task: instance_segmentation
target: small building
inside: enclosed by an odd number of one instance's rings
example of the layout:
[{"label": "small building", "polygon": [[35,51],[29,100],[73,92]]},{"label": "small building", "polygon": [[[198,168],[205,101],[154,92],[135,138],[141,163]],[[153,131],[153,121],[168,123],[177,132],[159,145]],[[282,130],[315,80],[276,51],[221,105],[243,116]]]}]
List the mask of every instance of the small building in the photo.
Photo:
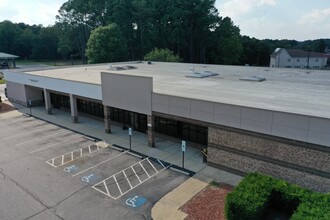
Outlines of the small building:
[{"label": "small building", "polygon": [[16,68],[16,64],[15,59],[19,57],[19,56],[9,54],[0,52],[0,69],[3,68],[8,68],[6,69],[12,68]]},{"label": "small building", "polygon": [[294,68],[317,69],[325,69],[327,62],[328,58],[325,54],[308,51],[306,51],[299,49],[292,49],[278,48],[274,50],[274,51],[270,56],[270,67],[285,68]]}]

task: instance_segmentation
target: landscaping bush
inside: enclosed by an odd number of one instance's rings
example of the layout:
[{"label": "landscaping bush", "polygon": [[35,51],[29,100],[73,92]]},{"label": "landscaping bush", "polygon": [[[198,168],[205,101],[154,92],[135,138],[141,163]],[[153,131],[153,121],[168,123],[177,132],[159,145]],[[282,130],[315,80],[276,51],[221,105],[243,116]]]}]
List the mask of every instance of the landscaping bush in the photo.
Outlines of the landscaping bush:
[{"label": "landscaping bush", "polygon": [[244,178],[239,185],[235,188],[233,192],[229,193],[226,199],[226,204],[225,209],[227,220],[250,219],[265,219],[270,212],[275,210],[284,214],[294,220],[311,219],[325,219],[329,220],[330,210],[330,194],[326,194],[316,193],[306,189],[304,189],[297,185],[288,183],[288,182],[256,173],[251,173]]}]

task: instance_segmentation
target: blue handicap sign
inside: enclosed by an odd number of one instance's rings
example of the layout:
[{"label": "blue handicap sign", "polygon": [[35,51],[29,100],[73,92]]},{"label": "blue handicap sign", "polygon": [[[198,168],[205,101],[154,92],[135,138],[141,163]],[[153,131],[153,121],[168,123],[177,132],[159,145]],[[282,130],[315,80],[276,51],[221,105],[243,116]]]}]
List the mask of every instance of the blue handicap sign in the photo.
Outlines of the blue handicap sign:
[{"label": "blue handicap sign", "polygon": [[147,200],[145,197],[137,196],[136,195],[132,197],[127,199],[126,201],[126,205],[127,205],[133,208],[137,208],[143,205]]},{"label": "blue handicap sign", "polygon": [[101,177],[94,174],[88,174],[90,175],[83,176],[81,179],[81,181],[88,183],[98,182],[96,181],[100,180]]},{"label": "blue handicap sign", "polygon": [[71,165],[69,166],[64,168],[63,170],[68,173],[72,173],[77,171],[80,169],[75,165]]}]

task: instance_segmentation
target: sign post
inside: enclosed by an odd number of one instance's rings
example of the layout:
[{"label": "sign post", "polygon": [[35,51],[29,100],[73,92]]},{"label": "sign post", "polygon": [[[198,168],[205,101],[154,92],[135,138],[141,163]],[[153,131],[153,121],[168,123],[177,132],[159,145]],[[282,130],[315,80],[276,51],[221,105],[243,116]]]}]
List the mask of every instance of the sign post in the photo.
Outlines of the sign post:
[{"label": "sign post", "polygon": [[32,114],[32,100],[30,99],[29,98],[28,103],[30,110],[30,117]]},{"label": "sign post", "polygon": [[182,150],[182,168],[184,168],[184,156],[186,148],[186,141],[182,140],[182,146],[181,144]]},{"label": "sign post", "polygon": [[132,128],[129,128],[128,133],[129,131],[129,146],[131,152],[131,140],[132,132]]}]

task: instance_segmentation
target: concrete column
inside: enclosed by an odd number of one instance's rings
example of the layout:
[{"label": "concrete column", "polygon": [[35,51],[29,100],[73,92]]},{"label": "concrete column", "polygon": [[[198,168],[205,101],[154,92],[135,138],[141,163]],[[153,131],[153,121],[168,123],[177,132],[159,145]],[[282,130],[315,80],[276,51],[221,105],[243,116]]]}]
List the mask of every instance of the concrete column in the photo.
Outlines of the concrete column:
[{"label": "concrete column", "polygon": [[110,107],[108,106],[104,106],[104,121],[105,129],[105,133],[111,133],[111,129],[110,118]]},{"label": "concrete column", "polygon": [[42,90],[44,91],[45,107],[47,114],[52,115],[50,114],[54,114],[53,113],[52,109],[51,104],[50,92],[46,89]]},{"label": "concrete column", "polygon": [[71,94],[69,94],[70,100],[70,106],[71,112],[72,122],[74,123],[78,123],[79,121],[77,106],[77,100],[75,96]]},{"label": "concrete column", "polygon": [[148,115],[147,118],[147,128],[148,142],[148,146],[151,147],[155,147],[154,129],[153,128],[153,117],[152,115]]}]

